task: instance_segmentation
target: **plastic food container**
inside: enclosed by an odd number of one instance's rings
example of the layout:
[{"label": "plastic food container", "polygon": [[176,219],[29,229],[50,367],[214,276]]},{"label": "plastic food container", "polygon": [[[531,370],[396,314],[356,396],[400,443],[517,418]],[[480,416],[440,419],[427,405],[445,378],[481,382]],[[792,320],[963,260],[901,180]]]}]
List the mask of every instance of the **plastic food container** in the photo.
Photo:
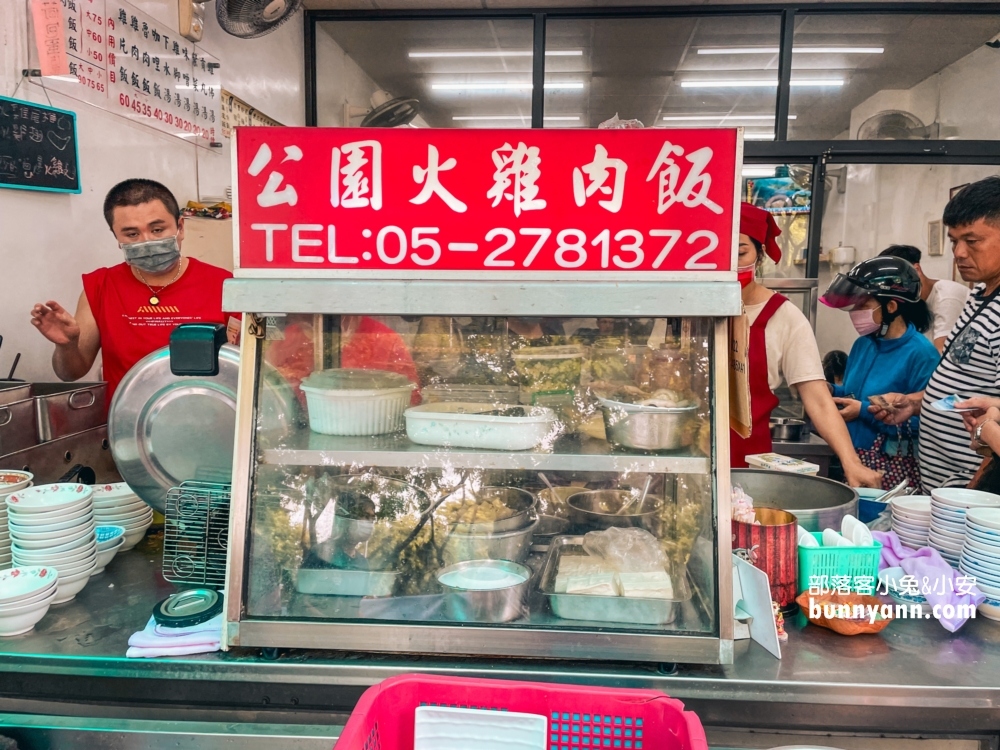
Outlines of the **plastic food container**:
[{"label": "plastic food container", "polygon": [[388,596],[392,593],[397,574],[393,572],[332,569],[298,569],[295,576],[296,589],[299,593],[313,595],[358,597],[371,596]]},{"label": "plastic food container", "polygon": [[531,395],[539,392],[570,391],[580,385],[582,368],[585,352],[581,347],[572,345],[536,347],[526,348],[513,353],[512,357],[520,382],[522,395]]},{"label": "plastic food container", "polygon": [[402,426],[402,417],[416,386],[404,376],[386,371],[354,369],[334,369],[312,373],[300,386],[306,396],[310,427],[315,432],[328,435],[351,436],[379,435],[398,431]]},{"label": "plastic food container", "polygon": [[[405,410],[406,432],[412,442],[425,445],[514,451],[531,449],[543,441],[551,432],[557,417],[552,410],[544,407],[520,407],[501,404],[453,402],[426,404]],[[503,413],[520,410],[525,416],[508,416]]]}]

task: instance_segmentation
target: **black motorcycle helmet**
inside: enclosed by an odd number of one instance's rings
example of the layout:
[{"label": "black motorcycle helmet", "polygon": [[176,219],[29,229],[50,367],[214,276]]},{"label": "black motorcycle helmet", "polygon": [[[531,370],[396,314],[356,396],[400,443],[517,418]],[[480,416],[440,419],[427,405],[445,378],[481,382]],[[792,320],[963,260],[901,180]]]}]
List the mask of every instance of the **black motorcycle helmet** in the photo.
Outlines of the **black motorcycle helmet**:
[{"label": "black motorcycle helmet", "polygon": [[860,262],[846,274],[838,274],[828,289],[819,300],[831,308],[846,308],[862,302],[869,296],[899,300],[905,302],[916,302],[920,300],[921,284],[919,274],[911,264],[902,258],[887,256],[879,256]]},{"label": "black motorcycle helmet", "polygon": [[831,308],[842,309],[862,303],[869,297],[875,297],[880,304],[882,312],[882,326],[876,337],[885,336],[891,323],[899,314],[899,310],[890,314],[887,305],[888,299],[895,299],[902,303],[918,303],[921,299],[921,282],[918,272],[909,262],[901,258],[889,256],[879,256],[860,262],[846,274],[838,274],[819,301]]}]

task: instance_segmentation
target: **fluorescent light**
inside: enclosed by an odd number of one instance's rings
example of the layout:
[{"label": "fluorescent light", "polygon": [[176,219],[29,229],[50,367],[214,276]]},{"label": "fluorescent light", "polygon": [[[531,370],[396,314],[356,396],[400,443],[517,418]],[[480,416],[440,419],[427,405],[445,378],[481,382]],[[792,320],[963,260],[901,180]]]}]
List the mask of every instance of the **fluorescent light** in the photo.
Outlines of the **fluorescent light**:
[{"label": "fluorescent light", "polygon": [[741,173],[743,177],[753,178],[766,177],[774,177],[774,167],[765,167],[743,166]]},{"label": "fluorescent light", "polygon": [[[449,91],[530,91],[533,87],[531,82],[487,82],[482,83],[436,83],[431,85],[432,90]],[[546,82],[543,87],[547,90],[561,89],[572,90],[582,90],[585,85],[581,82]]]},{"label": "fluorescent light", "polygon": [[[530,121],[530,115],[497,115],[495,116],[453,116],[453,121]],[[546,116],[542,119],[546,121],[579,121],[581,116]]]},{"label": "fluorescent light", "polygon": [[[416,51],[408,53],[408,57],[412,59],[459,58],[490,58],[513,57],[533,57],[533,50],[468,50],[466,51]],[[547,50],[544,55],[556,57],[579,57],[583,55],[583,50]]]},{"label": "fluorescent light", "polygon": [[[672,122],[693,122],[708,121],[712,122],[755,121],[760,121],[773,122],[774,118],[774,114],[764,115],[736,115],[719,114],[715,115],[695,115],[673,116],[663,116],[661,120]],[[793,120],[798,117],[795,115],[788,115],[788,120]]]},{"label": "fluorescent light", "polygon": [[772,130],[771,132],[745,133],[744,136],[744,140],[765,141],[774,140],[775,134]]},{"label": "fluorescent light", "polygon": [[58,75],[44,76],[44,78],[50,80],[67,82],[78,83],[80,82],[78,77],[73,75],[65,74],[67,75]]},{"label": "fluorescent light", "polygon": [[[809,47],[794,46],[793,53],[799,54],[881,54],[885,51],[883,47],[823,47],[819,46]],[[778,47],[707,47],[696,50],[698,55],[741,55],[764,54],[778,54],[780,51]]]},{"label": "fluorescent light", "polygon": [[[710,80],[699,80],[682,81],[679,85],[683,88],[735,88],[758,87],[777,87],[777,79],[712,79]],[[838,87],[844,84],[844,79],[792,79],[789,85],[803,87],[810,86],[819,87],[823,86]]]}]

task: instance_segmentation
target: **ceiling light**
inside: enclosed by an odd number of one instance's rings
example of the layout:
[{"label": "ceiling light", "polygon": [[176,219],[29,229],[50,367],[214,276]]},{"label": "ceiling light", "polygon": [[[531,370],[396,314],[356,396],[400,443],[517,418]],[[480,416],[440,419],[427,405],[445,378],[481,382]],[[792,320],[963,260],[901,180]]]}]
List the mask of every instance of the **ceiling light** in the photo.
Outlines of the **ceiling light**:
[{"label": "ceiling light", "polygon": [[[777,79],[713,79],[715,80],[684,81],[679,84],[683,88],[735,88],[758,87],[777,87]],[[844,84],[844,79],[795,79],[790,81],[790,86],[823,86],[838,87]]]},{"label": "ceiling light", "polygon": [[[498,115],[494,116],[453,116],[453,121],[527,121],[531,119],[529,115]],[[542,119],[546,121],[579,121],[581,116],[546,116]]]},{"label": "ceiling light", "polygon": [[[823,47],[819,46],[809,47],[794,46],[793,53],[801,54],[882,54],[885,50],[881,47]],[[741,55],[764,54],[778,54],[780,50],[776,47],[707,47],[696,50],[698,55]]]},{"label": "ceiling light", "polygon": [[[764,115],[736,115],[719,114],[715,115],[695,115],[673,116],[663,116],[661,120],[672,122],[697,122],[702,121],[723,122],[746,121],[762,121],[773,122],[774,118],[774,114]],[[795,115],[788,115],[788,120],[793,120],[798,117]]]},{"label": "ceiling light", "polygon": [[773,131],[769,132],[745,133],[744,140],[763,141],[774,140],[775,133]]},{"label": "ceiling light", "polygon": [[[485,82],[481,83],[437,83],[431,85],[432,90],[450,91],[530,91],[533,87],[532,82]],[[546,82],[543,87],[547,90],[563,89],[570,90],[582,90],[585,85],[581,82]]]},{"label": "ceiling light", "polygon": [[774,167],[765,167],[743,166],[741,173],[743,177],[754,178],[769,177],[773,177],[775,169]]},{"label": "ceiling light", "polygon": [[[466,51],[416,51],[407,53],[410,59],[456,58],[490,58],[513,57],[533,57],[533,50],[468,50]],[[547,50],[544,55],[556,57],[579,57],[583,55],[583,50]]]}]

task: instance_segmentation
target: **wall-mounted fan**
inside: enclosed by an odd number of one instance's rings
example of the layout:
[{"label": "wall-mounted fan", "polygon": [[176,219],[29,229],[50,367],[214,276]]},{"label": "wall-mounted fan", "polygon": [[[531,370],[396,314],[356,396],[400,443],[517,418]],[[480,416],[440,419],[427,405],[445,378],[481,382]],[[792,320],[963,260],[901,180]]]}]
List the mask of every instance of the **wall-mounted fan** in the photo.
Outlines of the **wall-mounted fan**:
[{"label": "wall-mounted fan", "polygon": [[419,100],[412,98],[399,97],[393,98],[387,91],[379,90],[372,94],[370,102],[371,106],[367,108],[354,106],[344,103],[344,125],[349,126],[352,118],[364,117],[360,125],[364,127],[396,127],[409,124],[419,115]]},{"label": "wall-mounted fan", "polygon": [[888,110],[879,113],[867,119],[859,126],[856,140],[894,140],[935,139],[939,137],[940,128],[938,123],[926,125],[912,113],[898,110]]},{"label": "wall-mounted fan", "polygon": [[237,37],[247,39],[259,37],[272,32],[291,18],[301,6],[301,0],[216,0],[216,16],[221,27],[228,33]]}]

